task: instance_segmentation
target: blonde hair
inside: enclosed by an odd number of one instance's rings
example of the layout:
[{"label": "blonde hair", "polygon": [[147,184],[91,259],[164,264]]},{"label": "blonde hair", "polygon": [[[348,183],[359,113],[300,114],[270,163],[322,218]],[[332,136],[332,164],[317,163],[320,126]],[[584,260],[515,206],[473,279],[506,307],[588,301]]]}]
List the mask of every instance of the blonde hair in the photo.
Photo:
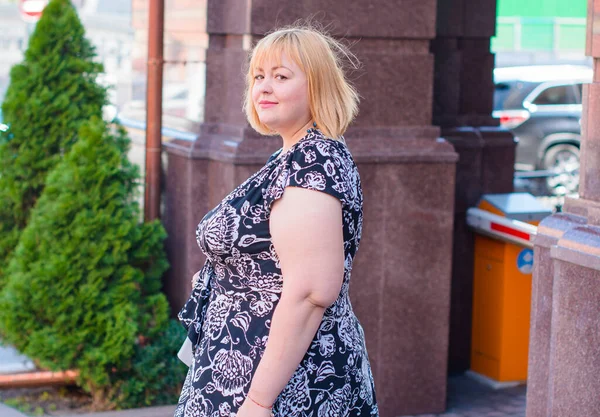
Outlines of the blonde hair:
[{"label": "blonde hair", "polygon": [[251,94],[254,83],[254,69],[260,66],[265,59],[272,59],[280,63],[283,53],[297,64],[307,76],[308,86],[308,99],[312,118],[325,136],[336,139],[341,137],[358,112],[359,97],[357,91],[347,80],[343,72],[342,58],[346,58],[355,68],[359,67],[357,59],[343,44],[314,27],[294,25],[274,31],[263,38],[255,45],[250,55],[246,79],[246,90],[244,98],[244,110],[251,126],[261,134],[270,135],[276,134],[260,121]]}]

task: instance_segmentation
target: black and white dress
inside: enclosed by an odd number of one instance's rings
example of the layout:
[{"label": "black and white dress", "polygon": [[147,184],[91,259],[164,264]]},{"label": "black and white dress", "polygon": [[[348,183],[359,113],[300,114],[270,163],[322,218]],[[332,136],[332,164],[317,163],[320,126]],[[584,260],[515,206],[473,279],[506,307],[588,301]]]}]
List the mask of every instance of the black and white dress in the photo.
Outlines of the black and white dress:
[{"label": "black and white dress", "polygon": [[276,417],[331,417],[378,416],[373,380],[365,343],[363,330],[354,313],[349,298],[349,285],[353,261],[361,237],[363,200],[358,170],[344,142],[325,138],[318,129],[309,129],[308,133],[286,152],[277,151],[261,169],[234,190],[202,219],[196,231],[198,244],[207,257],[201,276],[209,278],[210,297],[202,310],[198,302],[204,288],[200,280],[194,283],[191,297],[178,315],[187,330],[201,335],[194,351],[194,359],[187,375],[176,411],[175,417],[233,417],[245,399],[255,370],[259,363],[267,343],[272,317],[281,295],[283,279],[278,257],[271,241],[269,222],[272,203],[283,195],[285,187],[294,186],[325,192],[338,198],[342,203],[345,262],[343,284],[336,302],[328,308],[309,348],[293,376],[275,402],[273,412]]}]

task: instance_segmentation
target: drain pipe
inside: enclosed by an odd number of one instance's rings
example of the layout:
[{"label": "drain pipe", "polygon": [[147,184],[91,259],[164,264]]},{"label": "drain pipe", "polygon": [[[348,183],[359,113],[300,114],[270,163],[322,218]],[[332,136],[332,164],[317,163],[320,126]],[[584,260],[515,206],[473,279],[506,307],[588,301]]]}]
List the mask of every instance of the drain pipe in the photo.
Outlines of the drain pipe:
[{"label": "drain pipe", "polygon": [[64,385],[74,383],[79,374],[79,372],[75,370],[70,370],[68,371],[57,372],[45,371],[38,371],[21,373],[17,373],[4,375],[0,375],[0,389],[22,388],[41,387],[51,385]]},{"label": "drain pipe", "polygon": [[146,112],[146,157],[145,180],[144,209],[145,222],[160,218],[160,187],[162,138],[161,134],[162,128],[162,100],[163,66],[164,62],[163,53],[164,19],[164,0],[150,0],[149,5],[147,83]]}]

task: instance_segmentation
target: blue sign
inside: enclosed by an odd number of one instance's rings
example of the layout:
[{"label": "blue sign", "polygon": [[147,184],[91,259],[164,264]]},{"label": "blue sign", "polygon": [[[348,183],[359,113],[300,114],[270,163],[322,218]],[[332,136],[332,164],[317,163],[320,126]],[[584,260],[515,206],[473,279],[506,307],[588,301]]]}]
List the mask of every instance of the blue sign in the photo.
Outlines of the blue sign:
[{"label": "blue sign", "polygon": [[528,248],[522,250],[519,254],[517,258],[517,266],[520,272],[524,274],[531,274],[533,270],[534,257],[534,253],[532,249],[526,249]]}]

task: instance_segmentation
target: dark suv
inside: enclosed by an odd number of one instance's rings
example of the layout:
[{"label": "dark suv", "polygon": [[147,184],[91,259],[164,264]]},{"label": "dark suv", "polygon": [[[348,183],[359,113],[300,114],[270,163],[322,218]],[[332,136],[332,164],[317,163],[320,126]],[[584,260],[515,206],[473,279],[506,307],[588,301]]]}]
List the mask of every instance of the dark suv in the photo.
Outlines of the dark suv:
[{"label": "dark suv", "polygon": [[495,91],[494,98],[494,116],[500,119],[501,125],[512,131],[518,138],[515,167],[517,171],[546,171],[544,182],[546,192],[552,195],[567,195],[577,192],[579,183],[579,164],[580,122],[582,110],[582,84],[592,81],[593,71],[590,67],[570,65],[549,65],[545,66],[531,66],[496,68],[494,72]]}]

